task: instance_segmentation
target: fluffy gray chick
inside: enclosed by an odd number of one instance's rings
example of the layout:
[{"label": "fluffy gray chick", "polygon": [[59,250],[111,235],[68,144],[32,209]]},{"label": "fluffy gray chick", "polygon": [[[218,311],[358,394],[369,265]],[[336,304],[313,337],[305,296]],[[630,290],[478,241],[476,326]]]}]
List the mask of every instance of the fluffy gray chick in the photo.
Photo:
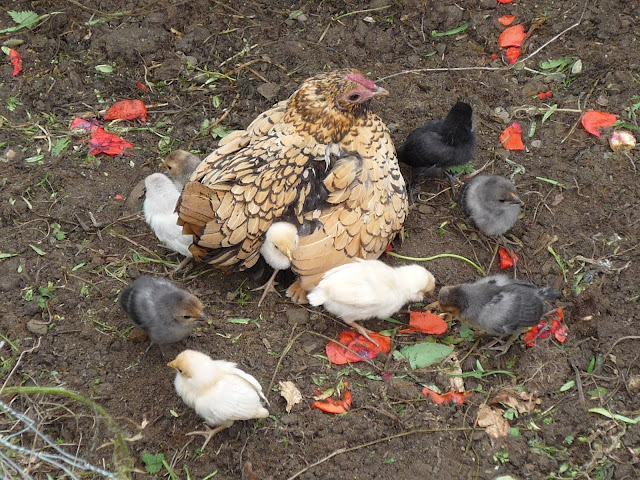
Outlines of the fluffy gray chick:
[{"label": "fluffy gray chick", "polygon": [[490,334],[502,336],[516,333],[525,327],[529,327],[538,323],[543,315],[549,310],[544,302],[558,297],[560,293],[557,289],[549,287],[539,287],[528,281],[512,279],[503,274],[483,278],[475,282],[443,287],[439,294],[439,304],[442,311],[450,313],[477,329],[483,330]]},{"label": "fluffy gray chick", "polygon": [[520,213],[520,206],[522,202],[518,195],[515,187],[508,179],[493,175],[478,175],[467,182],[460,194],[460,201],[464,212],[479,230],[489,237],[498,236],[503,234],[513,227]]},{"label": "fluffy gray chick", "polygon": [[151,342],[160,345],[177,342],[188,336],[197,322],[206,318],[203,312],[203,306],[199,299],[186,290],[178,287],[172,282],[167,279],[149,276],[141,276],[122,291],[119,300],[120,305],[137,326],[145,330]]}]

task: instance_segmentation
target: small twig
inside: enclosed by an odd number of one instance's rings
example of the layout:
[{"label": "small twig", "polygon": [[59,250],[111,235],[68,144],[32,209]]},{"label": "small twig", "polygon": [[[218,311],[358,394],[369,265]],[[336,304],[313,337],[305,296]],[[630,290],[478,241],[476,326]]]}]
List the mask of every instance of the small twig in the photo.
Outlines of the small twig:
[{"label": "small twig", "polygon": [[486,275],[485,271],[479,266],[468,258],[458,255],[445,253],[439,254],[429,257],[420,258],[401,255],[391,251],[385,253],[394,257],[414,261],[419,261],[424,262],[433,260],[441,258],[454,258],[465,261],[470,264],[484,276]]},{"label": "small twig", "polygon": [[624,336],[615,341],[607,352],[603,357],[607,357],[612,351],[615,346],[622,341],[627,340],[640,340],[640,336]]},{"label": "small twig", "polygon": [[18,367],[24,355],[32,352],[40,347],[42,337],[38,337],[37,344],[36,344],[28,350],[24,350],[19,356],[13,368],[0,389],[0,393],[4,391],[5,388],[11,377]]}]

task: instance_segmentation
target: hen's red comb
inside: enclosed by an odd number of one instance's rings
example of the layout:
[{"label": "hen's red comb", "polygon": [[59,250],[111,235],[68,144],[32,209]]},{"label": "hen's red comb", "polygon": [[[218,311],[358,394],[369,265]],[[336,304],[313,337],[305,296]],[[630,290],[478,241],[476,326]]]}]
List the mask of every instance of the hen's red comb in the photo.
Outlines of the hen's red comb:
[{"label": "hen's red comb", "polygon": [[359,73],[350,73],[345,77],[349,80],[359,84],[370,90],[374,91],[378,88],[376,84],[372,81]]}]

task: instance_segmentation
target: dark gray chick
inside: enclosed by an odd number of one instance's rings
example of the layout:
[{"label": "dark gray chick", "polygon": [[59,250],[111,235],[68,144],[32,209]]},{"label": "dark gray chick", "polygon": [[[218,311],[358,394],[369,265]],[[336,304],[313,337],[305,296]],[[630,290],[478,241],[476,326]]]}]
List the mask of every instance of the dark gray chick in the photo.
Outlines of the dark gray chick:
[{"label": "dark gray chick", "polygon": [[495,275],[480,279],[474,283],[468,283],[444,287],[440,290],[438,303],[441,311],[450,313],[477,329],[485,331],[493,335],[501,336],[519,333],[523,328],[532,326],[539,322],[542,316],[549,310],[544,302],[558,297],[560,293],[557,289],[549,287],[539,287],[529,281],[512,279],[504,275]]},{"label": "dark gray chick", "polygon": [[192,174],[200,163],[201,161],[199,157],[183,150],[175,150],[166,157],[163,163],[164,168],[168,170],[167,175],[172,181],[180,193],[189,180]]},{"label": "dark gray chick", "polygon": [[451,109],[443,120],[432,121],[413,131],[407,138],[398,152],[398,160],[411,166],[413,175],[420,175],[439,176],[445,170],[451,167],[468,163],[476,153],[477,135],[472,122],[472,108],[469,104],[462,102],[457,102]]},{"label": "dark gray chick", "polygon": [[199,299],[186,290],[178,287],[172,282],[166,279],[144,275],[138,278],[121,292],[119,300],[120,305],[137,326],[145,330],[151,343],[159,345],[162,352],[162,345],[177,342],[188,336],[197,322],[207,319],[203,312],[203,306]]},{"label": "dark gray chick", "polygon": [[513,227],[519,216],[522,202],[518,195],[515,187],[508,179],[493,175],[478,175],[467,182],[460,194],[460,202],[464,212],[471,220],[476,227],[487,236],[498,236],[503,234]]}]

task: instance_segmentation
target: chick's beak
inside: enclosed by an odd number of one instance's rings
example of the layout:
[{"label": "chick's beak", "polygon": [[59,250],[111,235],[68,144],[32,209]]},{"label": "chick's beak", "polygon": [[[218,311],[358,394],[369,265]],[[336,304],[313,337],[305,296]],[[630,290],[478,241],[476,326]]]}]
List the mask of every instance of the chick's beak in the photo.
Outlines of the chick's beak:
[{"label": "chick's beak", "polygon": [[519,196],[517,194],[513,193],[512,192],[512,196],[511,203],[514,204],[521,204],[523,203]]},{"label": "chick's beak", "polygon": [[171,361],[166,365],[169,367],[176,369],[175,360],[173,360]]},{"label": "chick's beak", "polygon": [[198,320],[203,321],[205,321],[207,318],[207,316],[204,311],[200,313]]},{"label": "chick's beak", "polygon": [[284,253],[291,263],[293,260],[293,255],[291,249],[287,247],[285,247],[285,249]]}]

